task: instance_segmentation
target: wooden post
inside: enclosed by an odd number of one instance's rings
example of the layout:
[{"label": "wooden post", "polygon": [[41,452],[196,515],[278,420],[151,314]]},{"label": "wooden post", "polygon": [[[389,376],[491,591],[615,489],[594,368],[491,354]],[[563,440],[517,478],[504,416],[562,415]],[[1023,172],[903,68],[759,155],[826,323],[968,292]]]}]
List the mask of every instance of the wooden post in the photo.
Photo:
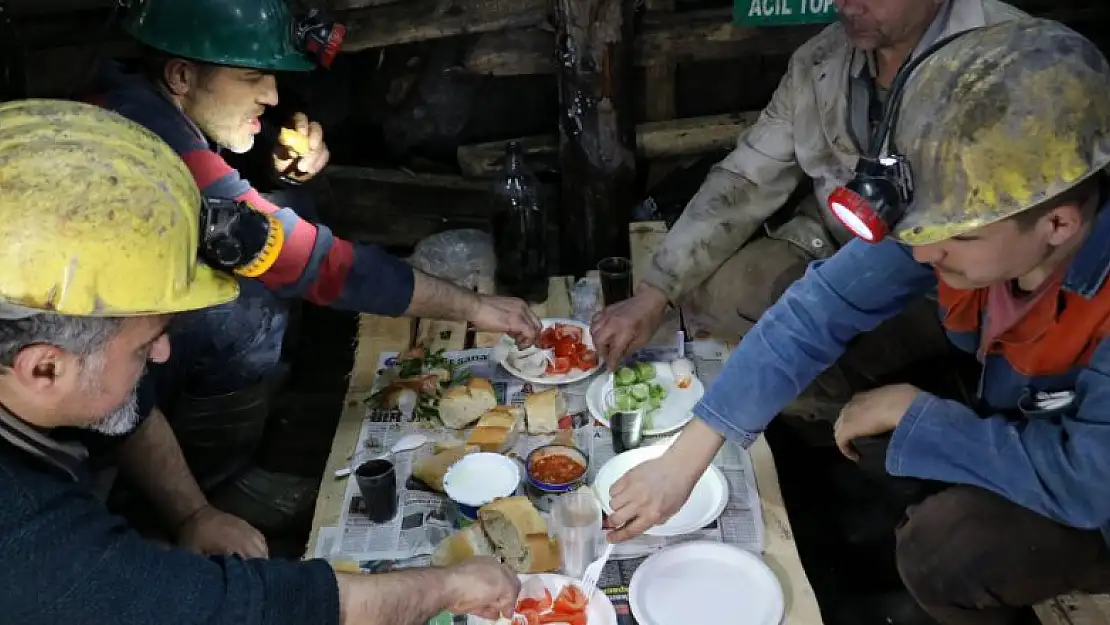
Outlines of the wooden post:
[{"label": "wooden post", "polygon": [[634,0],[556,0],[556,32],[560,105],[560,167],[562,183],[562,199],[559,211],[561,252],[564,274],[585,275],[603,256],[628,255],[628,227],[635,189],[635,129],[631,109],[631,82]]},{"label": "wooden post", "polygon": [[[653,64],[648,66],[645,73],[645,92],[646,118],[650,121],[659,121],[672,119],[677,116],[675,83],[676,77],[676,65],[672,63]],[[645,0],[645,6],[648,11],[667,12],[673,12],[675,5],[675,0]]]}]

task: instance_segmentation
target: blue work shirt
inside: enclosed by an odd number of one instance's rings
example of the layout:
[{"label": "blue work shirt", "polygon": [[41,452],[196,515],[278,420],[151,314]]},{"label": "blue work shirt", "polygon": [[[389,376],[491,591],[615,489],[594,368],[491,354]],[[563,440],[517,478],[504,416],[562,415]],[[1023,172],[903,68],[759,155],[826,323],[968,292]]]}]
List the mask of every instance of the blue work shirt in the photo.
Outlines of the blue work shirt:
[{"label": "blue work shirt", "polygon": [[[980,410],[921,391],[895,429],[885,460],[888,473],[985,488],[1031,510],[1068,526],[1101,530],[1110,541],[1110,343],[1094,335],[1090,359],[1059,375],[1030,377],[1019,373],[1000,355],[987,356],[979,390]],[[938,286],[934,270],[913,260],[910,249],[889,238],[875,245],[853,240],[829,260],[815,262],[741,341],[717,380],[694,409],[695,415],[721,434],[745,447],[750,445],[779,412],[843,354],[849,342],[860,333],[871,330]],[[1060,293],[1072,293],[1089,300],[1104,289],[1110,268],[1110,210],[1099,210],[1092,231],[1064,274]],[[1071,391],[1074,399],[1065,406],[1046,411],[1026,410],[1023,401],[1035,390]],[[948,333],[958,347],[974,352],[978,344]]]}]

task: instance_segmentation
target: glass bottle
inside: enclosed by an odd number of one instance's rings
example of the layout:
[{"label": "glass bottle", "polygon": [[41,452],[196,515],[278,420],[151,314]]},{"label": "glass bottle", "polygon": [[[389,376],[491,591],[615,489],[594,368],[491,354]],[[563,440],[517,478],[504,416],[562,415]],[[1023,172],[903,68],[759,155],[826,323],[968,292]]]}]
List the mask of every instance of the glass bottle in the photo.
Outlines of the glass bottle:
[{"label": "glass bottle", "polygon": [[540,303],[546,301],[548,293],[548,269],[545,213],[539,197],[539,185],[537,180],[524,164],[522,147],[516,140],[507,143],[503,174],[492,190],[492,226],[497,264],[496,277],[500,293],[522,298],[529,303]]}]

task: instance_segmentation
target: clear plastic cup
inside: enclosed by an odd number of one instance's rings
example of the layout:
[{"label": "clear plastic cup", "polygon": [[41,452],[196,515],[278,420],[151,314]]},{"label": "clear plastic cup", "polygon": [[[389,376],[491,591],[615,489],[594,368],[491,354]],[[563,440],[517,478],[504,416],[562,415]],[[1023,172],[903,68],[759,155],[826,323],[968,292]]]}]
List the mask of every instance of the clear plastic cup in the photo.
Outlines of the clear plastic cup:
[{"label": "clear plastic cup", "polygon": [[605,535],[602,529],[602,513],[599,503],[588,487],[583,487],[561,495],[555,500],[551,513],[552,529],[560,544],[564,574],[576,578],[583,576],[586,567],[601,554],[605,540]]}]

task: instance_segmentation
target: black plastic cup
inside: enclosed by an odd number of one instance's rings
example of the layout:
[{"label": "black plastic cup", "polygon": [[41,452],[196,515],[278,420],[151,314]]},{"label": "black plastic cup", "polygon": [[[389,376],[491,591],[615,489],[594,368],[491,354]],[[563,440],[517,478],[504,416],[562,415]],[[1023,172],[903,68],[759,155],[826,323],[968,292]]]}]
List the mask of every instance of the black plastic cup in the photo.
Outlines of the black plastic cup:
[{"label": "black plastic cup", "polygon": [[378,523],[386,522],[394,518],[397,513],[398,503],[398,495],[395,469],[393,464],[387,460],[381,459],[374,459],[359,466],[355,473],[356,481],[367,508],[367,514],[371,521]]},{"label": "black plastic cup", "polygon": [[609,257],[601,260],[598,264],[598,268],[604,303],[608,306],[632,297],[632,263],[628,258],[618,257]]}]

